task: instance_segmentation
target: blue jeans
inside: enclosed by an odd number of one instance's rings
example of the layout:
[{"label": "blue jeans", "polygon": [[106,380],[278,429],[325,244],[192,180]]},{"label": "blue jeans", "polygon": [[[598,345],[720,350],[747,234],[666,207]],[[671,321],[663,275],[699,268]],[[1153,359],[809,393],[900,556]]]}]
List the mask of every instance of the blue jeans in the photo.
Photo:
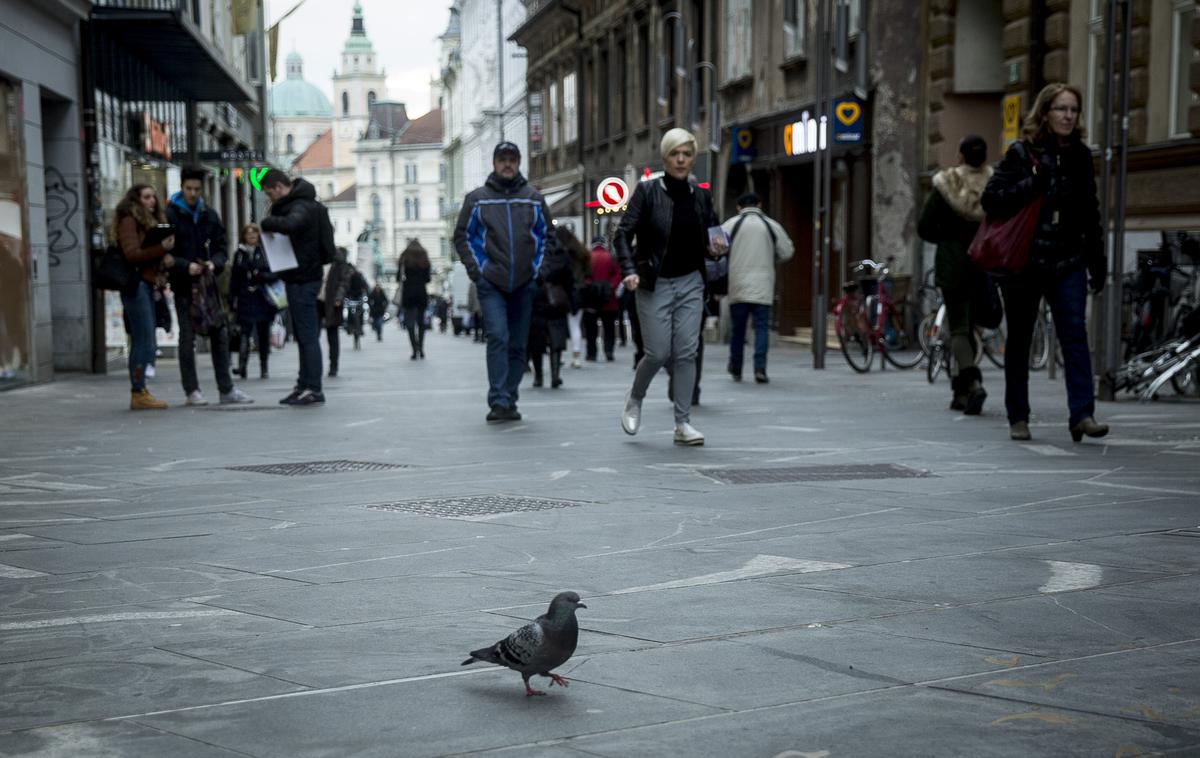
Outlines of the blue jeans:
[{"label": "blue jeans", "polygon": [[296,386],[300,391],[309,390],[319,393],[322,387],[321,383],[323,366],[320,344],[320,323],[317,302],[322,283],[320,279],[301,283],[287,283],[286,287],[288,303],[294,337],[297,343],[299,355],[299,373]]},{"label": "blue jeans", "polygon": [[121,295],[131,337],[131,344],[129,356],[129,370],[132,392],[139,392],[145,389],[145,367],[154,362],[156,354],[156,322],[152,290],[150,285],[144,281],[140,281],[133,295]]},{"label": "blue jeans", "polygon": [[1041,299],[1045,298],[1051,309],[1056,335],[1062,349],[1069,410],[1069,425],[1073,426],[1083,419],[1094,415],[1095,407],[1093,378],[1086,331],[1087,278],[1084,269],[1062,274],[1033,274],[1006,278],[1001,281],[1007,320],[1007,336],[1005,368],[1005,400],[1009,423],[1028,421],[1030,412],[1028,396],[1029,359],[1033,332]]},{"label": "blue jeans", "polygon": [[534,285],[530,282],[520,286],[511,292],[504,292],[481,276],[476,285],[487,341],[487,366],[489,382],[488,405],[515,409],[518,401],[518,390],[526,366],[526,348],[531,319]]},{"label": "blue jeans", "polygon": [[729,371],[740,375],[742,371],[747,319],[753,315],[753,326],[755,334],[754,367],[756,372],[766,372],[767,355],[769,344],[769,325],[770,305],[747,303],[734,303],[730,305],[731,323],[731,334]]}]

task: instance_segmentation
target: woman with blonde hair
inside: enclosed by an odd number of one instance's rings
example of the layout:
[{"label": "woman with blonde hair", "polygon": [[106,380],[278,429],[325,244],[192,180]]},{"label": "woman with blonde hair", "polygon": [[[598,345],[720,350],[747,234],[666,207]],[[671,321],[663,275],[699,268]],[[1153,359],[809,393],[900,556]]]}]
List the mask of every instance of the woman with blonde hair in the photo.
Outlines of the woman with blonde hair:
[{"label": "woman with blonde hair", "polygon": [[1088,289],[1097,294],[1104,287],[1106,269],[1092,154],[1084,142],[1080,119],[1083,97],[1076,87],[1056,82],[1042,89],[1025,119],[1022,139],[1012,144],[987,185],[981,204],[990,218],[1010,218],[1041,196],[1042,202],[1026,265],[1020,274],[1005,277],[1001,282],[1006,311],[1008,336],[1005,366],[1005,401],[1012,440],[1029,440],[1028,358],[1037,311],[1043,297],[1050,306],[1063,356],[1069,410],[1068,429],[1076,443],[1084,436],[1103,437],[1110,429],[1096,421],[1093,376],[1087,339],[1086,312]]},{"label": "woman with blonde hair", "polygon": [[128,263],[140,273],[135,287],[121,294],[131,338],[129,369],[131,385],[130,410],[165,409],[167,404],[151,395],[146,386],[146,367],[154,362],[156,351],[156,320],[154,302],[154,288],[165,284],[165,273],[175,262],[170,252],[174,247],[175,239],[173,234],[156,244],[143,246],[148,230],[166,221],[154,187],[139,183],[129,189],[116,208],[111,233]]},{"label": "woman with blonde hair", "polygon": [[[685,129],[673,128],[663,136],[659,149],[664,162],[664,175],[657,180],[638,183],[614,239],[625,289],[636,292],[636,305],[646,351],[636,370],[633,386],[628,394],[621,420],[624,431],[632,436],[640,429],[642,401],[654,376],[669,363],[676,386],[689,388],[695,385],[697,351],[704,305],[706,251],[722,256],[728,250],[724,244],[710,250],[708,228],[719,226],[710,192],[698,186],[691,175],[698,151],[695,137]],[[704,436],[690,424],[692,392],[674,392],[675,444],[704,445]]]}]

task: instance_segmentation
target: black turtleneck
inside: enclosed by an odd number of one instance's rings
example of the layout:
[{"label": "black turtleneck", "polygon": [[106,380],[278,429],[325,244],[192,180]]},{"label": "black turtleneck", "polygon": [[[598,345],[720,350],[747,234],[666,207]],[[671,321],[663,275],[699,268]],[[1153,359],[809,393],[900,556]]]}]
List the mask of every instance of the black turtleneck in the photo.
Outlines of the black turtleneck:
[{"label": "black turtleneck", "polygon": [[665,174],[662,179],[673,204],[672,222],[665,255],[658,274],[662,279],[684,276],[704,269],[707,230],[703,228],[695,208],[693,189],[688,181],[676,179]]}]

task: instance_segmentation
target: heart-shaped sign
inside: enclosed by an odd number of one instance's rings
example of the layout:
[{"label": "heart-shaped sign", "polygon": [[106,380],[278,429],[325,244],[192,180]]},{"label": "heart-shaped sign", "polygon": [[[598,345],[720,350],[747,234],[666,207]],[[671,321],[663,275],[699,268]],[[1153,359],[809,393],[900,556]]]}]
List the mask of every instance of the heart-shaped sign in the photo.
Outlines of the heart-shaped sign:
[{"label": "heart-shaped sign", "polygon": [[851,126],[858,120],[861,115],[861,108],[859,104],[854,102],[843,102],[836,105],[835,114],[838,120],[845,126]]}]

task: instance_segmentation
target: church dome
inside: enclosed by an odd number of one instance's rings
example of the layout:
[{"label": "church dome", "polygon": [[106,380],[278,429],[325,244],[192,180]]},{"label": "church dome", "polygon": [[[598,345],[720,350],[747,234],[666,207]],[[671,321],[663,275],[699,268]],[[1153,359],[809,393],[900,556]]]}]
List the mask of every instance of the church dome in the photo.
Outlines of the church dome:
[{"label": "church dome", "polygon": [[308,116],[326,118],[333,118],[333,107],[326,95],[316,86],[303,79],[303,59],[297,52],[293,52],[286,58],[287,77],[284,81],[273,86],[269,93],[269,105],[271,114],[276,117],[285,117]]}]

